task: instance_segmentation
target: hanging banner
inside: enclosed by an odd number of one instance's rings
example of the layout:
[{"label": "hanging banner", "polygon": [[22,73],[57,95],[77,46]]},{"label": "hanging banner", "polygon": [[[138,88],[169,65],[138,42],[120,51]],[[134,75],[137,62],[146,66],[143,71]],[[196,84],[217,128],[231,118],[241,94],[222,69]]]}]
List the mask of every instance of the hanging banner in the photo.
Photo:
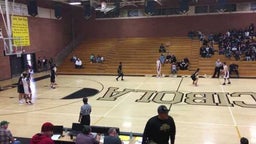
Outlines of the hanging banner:
[{"label": "hanging banner", "polygon": [[29,27],[28,26],[28,18],[26,17],[16,16],[12,16],[12,29],[13,45],[16,46],[30,46]]}]

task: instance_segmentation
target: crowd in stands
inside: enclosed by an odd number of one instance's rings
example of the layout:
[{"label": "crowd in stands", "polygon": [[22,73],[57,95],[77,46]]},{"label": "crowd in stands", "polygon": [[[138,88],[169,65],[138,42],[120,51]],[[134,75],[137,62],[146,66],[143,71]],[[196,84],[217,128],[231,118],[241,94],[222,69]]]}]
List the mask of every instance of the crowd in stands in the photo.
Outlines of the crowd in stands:
[{"label": "crowd in stands", "polygon": [[83,68],[83,63],[81,59],[75,56],[74,56],[69,60],[74,63],[76,69],[80,69]]},{"label": "crowd in stands", "polygon": [[[95,56],[94,54],[91,54],[89,58],[90,63],[103,63],[105,59],[104,58],[104,57],[99,55]],[[74,55],[70,60],[70,61],[74,63],[76,69],[80,69],[83,68],[83,63],[81,59]]]},{"label": "crowd in stands", "polygon": [[90,56],[90,62],[93,63],[103,63],[104,61],[104,57],[99,55],[95,56],[96,55],[92,54]]},{"label": "crowd in stands", "polygon": [[159,53],[161,53],[159,57],[160,62],[163,67],[166,64],[170,64],[170,70],[172,74],[176,74],[178,70],[188,70],[189,66],[189,59],[187,58],[183,58],[182,60],[178,61],[175,55],[170,53],[169,51],[166,55],[166,53],[167,51],[164,45],[165,44],[161,44],[159,48]]},{"label": "crowd in stands", "polygon": [[255,61],[256,59],[256,42],[254,39],[255,33],[254,28],[254,24],[250,24],[248,28],[242,29],[231,29],[224,33],[209,34],[207,38],[201,31],[195,32],[192,31],[188,33],[188,35],[191,39],[198,38],[202,43],[202,45],[200,49],[200,55],[205,58],[210,57],[215,54],[214,53],[215,51],[212,44],[217,43],[219,47],[218,51],[220,55],[224,55],[229,58],[233,58],[236,60]]}]

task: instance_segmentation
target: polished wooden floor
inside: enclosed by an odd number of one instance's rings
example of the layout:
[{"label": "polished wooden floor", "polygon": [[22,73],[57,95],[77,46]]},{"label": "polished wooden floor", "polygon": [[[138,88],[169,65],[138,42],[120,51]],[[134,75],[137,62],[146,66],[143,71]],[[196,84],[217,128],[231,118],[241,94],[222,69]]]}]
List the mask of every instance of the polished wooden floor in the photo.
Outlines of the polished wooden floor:
[{"label": "polished wooden floor", "polygon": [[[32,86],[34,105],[18,104],[18,96],[16,88],[11,88],[0,92],[0,120],[7,120],[11,123],[9,127],[15,136],[24,137],[30,137],[35,133],[40,131],[40,127],[43,122],[49,121],[57,125],[64,125],[64,127],[71,127],[72,122],[77,122],[82,99],[60,99],[75,92],[83,88],[92,88],[100,91],[95,96],[89,97],[89,102],[92,106],[92,112],[91,117],[92,121],[92,125],[105,126],[112,126],[119,127],[121,131],[142,133],[145,125],[146,121],[157,113],[156,109],[161,103],[171,108],[170,115],[174,118],[177,127],[176,144],[238,144],[240,137],[246,137],[250,140],[250,144],[256,144],[256,90],[255,79],[231,79],[232,84],[222,86],[223,79],[201,78],[198,87],[193,86],[190,77],[167,77],[163,78],[147,77],[125,77],[125,81],[116,81],[114,76],[95,76],[73,75],[58,75],[57,80],[58,85],[56,89],[49,89],[49,78],[34,82]],[[1,86],[8,83],[0,82]]]}]

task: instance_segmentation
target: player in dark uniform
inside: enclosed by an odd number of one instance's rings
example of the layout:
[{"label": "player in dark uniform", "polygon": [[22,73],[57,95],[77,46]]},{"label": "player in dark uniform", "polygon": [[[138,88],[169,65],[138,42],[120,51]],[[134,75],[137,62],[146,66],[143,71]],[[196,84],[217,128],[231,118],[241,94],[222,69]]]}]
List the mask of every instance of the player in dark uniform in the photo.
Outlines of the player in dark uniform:
[{"label": "player in dark uniform", "polygon": [[193,79],[193,85],[198,86],[198,85],[197,82],[198,84],[199,74],[199,70],[201,69],[197,68],[197,69],[191,76],[192,81]]},{"label": "player in dark uniform", "polygon": [[54,89],[55,89],[55,86],[53,85],[56,85],[56,80],[55,82],[57,68],[55,64],[52,66],[51,67],[50,72],[50,76],[51,88]]},{"label": "player in dark uniform", "polygon": [[168,115],[169,110],[168,110],[166,106],[162,105],[161,104],[158,108],[158,115],[155,116],[149,119],[146,125],[144,130],[142,144],[169,144],[169,139],[171,140],[171,144],[174,144],[175,140],[176,128],[175,123],[172,117]]},{"label": "player in dark uniform", "polygon": [[24,93],[24,89],[22,79],[24,77],[22,72],[21,76],[20,76],[17,85],[18,83],[17,90],[18,94],[19,92],[19,103],[22,104],[23,103]]},{"label": "player in dark uniform", "polygon": [[120,63],[117,70],[118,76],[118,77],[116,78],[117,82],[120,76],[122,81],[124,80],[123,77],[124,75],[122,69],[122,62],[120,62]]}]

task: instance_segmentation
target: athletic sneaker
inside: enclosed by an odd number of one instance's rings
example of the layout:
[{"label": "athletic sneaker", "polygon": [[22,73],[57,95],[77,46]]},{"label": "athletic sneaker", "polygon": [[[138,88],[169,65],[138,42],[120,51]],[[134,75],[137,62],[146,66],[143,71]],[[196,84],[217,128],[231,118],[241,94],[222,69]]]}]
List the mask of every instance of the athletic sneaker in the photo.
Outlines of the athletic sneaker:
[{"label": "athletic sneaker", "polygon": [[23,101],[21,100],[19,100],[19,104],[23,104]]},{"label": "athletic sneaker", "polygon": [[231,84],[231,82],[228,82],[228,84]]},{"label": "athletic sneaker", "polygon": [[224,82],[222,85],[226,85]]}]

